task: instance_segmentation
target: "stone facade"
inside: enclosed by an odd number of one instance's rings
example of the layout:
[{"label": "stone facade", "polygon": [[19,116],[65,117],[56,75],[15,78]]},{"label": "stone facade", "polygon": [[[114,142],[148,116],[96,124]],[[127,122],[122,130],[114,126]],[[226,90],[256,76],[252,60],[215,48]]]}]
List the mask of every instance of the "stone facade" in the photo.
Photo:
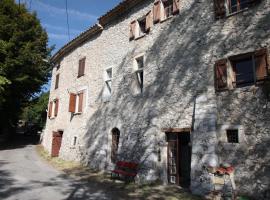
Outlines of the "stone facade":
[{"label": "stone facade", "polygon": [[[149,181],[160,179],[167,183],[167,143],[163,128],[191,128],[191,144],[192,148],[191,165],[191,190],[197,194],[207,193],[212,187],[208,174],[204,170],[205,166],[227,163],[235,167],[235,178],[237,191],[263,199],[269,195],[270,181],[269,153],[270,135],[270,104],[263,92],[264,85],[260,86],[249,86],[221,92],[215,92],[214,73],[214,64],[218,59],[255,50],[262,47],[270,47],[270,0],[264,0],[255,6],[237,14],[218,20],[214,18],[213,0],[196,1],[192,0],[180,1],[180,13],[161,23],[154,24],[149,33],[137,40],[129,41],[129,30],[130,22],[143,16],[153,7],[154,0],[145,0],[108,24],[104,25],[102,31],[94,35],[61,57],[59,69],[53,68],[50,96],[50,100],[59,98],[59,109],[57,118],[47,120],[42,143],[47,150],[51,152],[52,136],[52,131],[63,130],[64,134],[60,151],[60,157],[69,160],[77,160],[91,167],[106,170],[113,167],[110,157],[111,151],[111,130],[116,126],[120,131],[120,139],[117,159],[140,162],[138,181]],[[76,92],[85,91],[83,114],[73,115],[68,112],[69,98],[69,93]],[[144,85],[142,94],[138,91],[134,66],[134,58],[144,55]],[[111,66],[113,72],[112,83],[112,92],[109,99],[105,91],[104,71]],[[226,131],[229,127],[239,129],[239,144],[231,144],[226,142]],[[77,79],[79,58],[86,57],[85,75]],[[60,74],[59,88],[55,90],[54,87],[56,74]],[[72,145],[75,135],[77,139],[76,145]]]}]

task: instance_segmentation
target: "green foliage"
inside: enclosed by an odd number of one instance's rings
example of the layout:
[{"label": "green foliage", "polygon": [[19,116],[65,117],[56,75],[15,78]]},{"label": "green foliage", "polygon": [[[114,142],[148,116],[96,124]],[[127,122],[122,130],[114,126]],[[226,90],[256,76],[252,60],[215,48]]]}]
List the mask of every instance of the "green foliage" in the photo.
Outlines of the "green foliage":
[{"label": "green foliage", "polygon": [[21,119],[25,121],[27,124],[31,124],[35,126],[36,128],[41,129],[44,127],[46,120],[47,114],[46,110],[48,105],[49,96],[49,92],[48,92],[41,94],[39,97],[32,100],[29,103],[23,110],[21,117]]},{"label": "green foliage", "polygon": [[[21,106],[35,94],[41,91],[41,86],[47,82],[50,74],[50,67],[49,63],[43,61],[45,59],[49,60],[50,52],[51,50],[47,47],[48,37],[46,32],[42,27],[38,18],[37,18],[35,13],[31,13],[22,5],[17,5],[14,0],[0,0],[0,79],[0,122],[1,120],[0,134],[2,129],[10,130],[10,128],[15,126],[16,122],[21,110]],[[7,126],[3,128],[2,124]]]}]

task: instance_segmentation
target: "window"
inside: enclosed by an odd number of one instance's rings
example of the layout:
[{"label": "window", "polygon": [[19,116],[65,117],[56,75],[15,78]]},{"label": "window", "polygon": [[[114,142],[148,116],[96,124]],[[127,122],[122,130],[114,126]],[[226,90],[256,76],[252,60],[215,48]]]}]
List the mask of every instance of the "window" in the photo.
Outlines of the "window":
[{"label": "window", "polygon": [[120,133],[119,129],[115,127],[116,128],[113,128],[111,132],[112,132],[112,139],[111,154],[111,160],[114,164],[116,162],[117,158],[117,154],[119,143]]},{"label": "window", "polygon": [[152,26],[153,22],[153,20],[152,11],[149,11],[148,13],[139,19],[135,20],[130,23],[130,34],[129,38],[130,40],[137,39],[143,36],[149,32]]},{"label": "window", "polygon": [[83,58],[79,60],[78,76],[78,78],[84,75],[85,69],[85,59],[87,58]]},{"label": "window", "polygon": [[108,68],[106,71],[106,76],[105,80],[106,86],[108,90],[108,91],[111,95],[112,87],[112,68]]},{"label": "window", "polygon": [[73,144],[71,145],[75,146],[77,143],[77,137],[75,135],[73,139]]},{"label": "window", "polygon": [[138,20],[139,28],[139,37],[144,35],[144,33],[145,35],[147,31],[146,30],[146,17],[141,18],[143,19]]},{"label": "window", "polygon": [[55,84],[55,89],[57,89],[59,85],[59,78],[60,74],[58,74],[56,75]]},{"label": "window", "polygon": [[240,59],[232,61],[231,61],[235,75],[235,82],[236,86],[244,86],[248,85],[253,84],[255,80],[255,75],[254,77],[255,71],[253,64],[253,58],[252,56],[248,56],[245,58]]},{"label": "window", "polygon": [[229,14],[234,13],[240,11],[246,8],[248,8],[249,2],[251,0],[227,0],[228,8],[228,13],[231,13]]},{"label": "window", "polygon": [[143,92],[144,78],[143,67],[144,69],[144,56],[140,56],[142,57],[139,57],[135,59],[136,61],[136,68],[137,68],[135,72],[136,74],[137,82],[139,86],[141,94]]},{"label": "window", "polygon": [[72,93],[70,93],[69,108],[69,112],[79,114],[83,112],[83,104],[84,92],[80,92],[76,94]]},{"label": "window", "polygon": [[215,66],[215,80],[216,90],[232,89],[238,87],[242,87],[254,84],[258,84],[263,83],[267,79],[268,75],[269,64],[268,57],[268,53],[267,48],[264,48],[248,53],[234,56],[216,61]]},{"label": "window", "polygon": [[236,13],[240,11],[250,7],[261,1],[258,0],[214,0],[214,2],[215,18],[218,19],[223,18],[231,14]]},{"label": "window", "polygon": [[48,117],[48,118],[52,118],[57,117],[58,113],[59,105],[59,99],[54,99],[54,100],[49,102]]},{"label": "window", "polygon": [[163,0],[164,11],[165,19],[173,15],[173,0]]},{"label": "window", "polygon": [[227,142],[230,143],[239,143],[238,130],[236,129],[230,129],[226,131],[227,137]]},{"label": "window", "polygon": [[153,12],[153,22],[156,23],[160,22],[170,17],[171,16],[179,13],[179,0],[159,0],[154,3]]}]

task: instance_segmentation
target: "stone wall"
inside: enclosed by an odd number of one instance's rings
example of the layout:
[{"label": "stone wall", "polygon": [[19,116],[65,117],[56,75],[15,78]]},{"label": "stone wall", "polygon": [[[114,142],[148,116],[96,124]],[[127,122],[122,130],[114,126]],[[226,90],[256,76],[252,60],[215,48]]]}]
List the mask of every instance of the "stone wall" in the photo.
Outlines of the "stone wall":
[{"label": "stone wall", "polygon": [[[270,0],[264,0],[259,5],[238,14],[219,20],[214,19],[213,1],[209,0],[201,1],[188,0],[181,3],[179,14],[161,23],[155,24],[149,34],[137,40],[129,41],[129,23],[147,13],[152,8],[154,0],[147,0],[142,4],[136,7],[113,23],[106,26],[102,32],[89,40],[64,57],[59,70],[60,76],[59,90],[51,90],[50,99],[60,97],[60,108],[58,117],[47,121],[43,144],[49,151],[51,147],[51,131],[60,129],[64,130],[63,142],[60,153],[61,157],[67,159],[78,159],[91,167],[101,169],[107,169],[113,166],[110,160],[111,136],[112,128],[117,127],[120,131],[119,159],[135,161],[140,163],[139,180],[154,180],[158,178],[166,182],[167,178],[166,162],[167,164],[165,135],[161,128],[176,128],[193,127],[192,138],[192,154],[191,189],[196,193],[201,194],[210,190],[209,179],[208,175],[203,172],[203,166],[213,163],[220,164],[219,155],[222,161],[231,163],[233,159],[238,160],[238,153],[241,149],[228,149],[236,154],[229,160],[225,159],[222,148],[223,144],[219,141],[220,137],[219,129],[223,124],[240,125],[249,131],[242,133],[252,142],[247,143],[248,153],[237,166],[236,176],[238,189],[245,192],[250,188],[254,188],[252,182],[246,182],[244,187],[241,182],[258,162],[251,157],[257,154],[261,147],[261,143],[267,141],[269,129],[269,122],[266,114],[259,116],[254,120],[261,120],[259,127],[248,128],[249,122],[244,121],[258,115],[258,109],[252,109],[243,115],[243,121],[233,121],[239,118],[238,113],[228,105],[228,96],[235,98],[234,93],[238,93],[237,98],[232,101],[232,106],[239,107],[239,112],[245,112],[237,102],[249,95],[249,89],[238,89],[228,92],[215,93],[214,84],[214,64],[217,59],[254,50],[264,46],[270,46],[269,28],[270,14]],[[79,90],[86,87],[87,93],[84,112],[80,115],[72,116],[68,111],[69,92],[74,92]],[[135,57],[143,54],[145,58],[144,77],[144,90],[142,94],[138,93],[135,83],[134,62]],[[111,100],[103,103],[103,97],[105,84],[103,76],[104,72],[107,67],[113,67],[112,91]],[[86,56],[86,69],[85,76],[77,79],[77,71],[79,58]],[[255,191],[264,191],[269,184],[266,179],[260,178],[261,186],[257,186]],[[255,97],[250,99],[250,105],[258,107],[263,110],[264,106],[256,103]],[[71,144],[73,136],[78,136],[78,144],[74,148]],[[54,68],[52,78],[53,87],[55,76],[58,72]],[[161,161],[157,161],[158,152],[161,152]],[[268,171],[259,170],[265,177]],[[262,154],[261,158],[268,155]]]}]

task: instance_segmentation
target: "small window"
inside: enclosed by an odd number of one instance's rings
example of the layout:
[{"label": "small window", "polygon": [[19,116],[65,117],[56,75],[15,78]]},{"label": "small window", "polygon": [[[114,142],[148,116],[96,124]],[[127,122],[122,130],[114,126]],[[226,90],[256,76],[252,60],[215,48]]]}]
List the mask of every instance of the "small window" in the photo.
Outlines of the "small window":
[{"label": "small window", "polygon": [[144,35],[144,33],[145,35],[147,31],[146,30],[146,17],[143,18],[139,20],[138,19],[139,29],[139,37]]},{"label": "small window", "polygon": [[74,147],[77,143],[77,139],[76,135],[73,139],[73,145]]},{"label": "small window", "polygon": [[56,75],[55,84],[55,89],[57,89],[59,85],[59,78],[60,74],[58,74]]},{"label": "small window", "polygon": [[165,19],[173,15],[173,0],[163,0],[164,11],[165,13],[164,12],[165,16]]},{"label": "small window", "polygon": [[246,8],[248,8],[249,4],[249,1],[251,0],[230,0],[226,1],[228,2],[228,10],[229,14],[230,14],[241,11],[242,10]]},{"label": "small window", "polygon": [[85,71],[85,58],[83,58],[79,60],[78,76],[78,78],[84,75]]},{"label": "small window", "polygon": [[143,92],[144,78],[144,74],[143,70],[144,66],[144,57],[142,56],[137,58],[136,59],[137,70],[135,71],[138,84],[140,88],[141,93]]},{"label": "small window", "polygon": [[230,143],[239,143],[238,130],[236,129],[230,129],[226,131],[227,137],[227,142]]}]

